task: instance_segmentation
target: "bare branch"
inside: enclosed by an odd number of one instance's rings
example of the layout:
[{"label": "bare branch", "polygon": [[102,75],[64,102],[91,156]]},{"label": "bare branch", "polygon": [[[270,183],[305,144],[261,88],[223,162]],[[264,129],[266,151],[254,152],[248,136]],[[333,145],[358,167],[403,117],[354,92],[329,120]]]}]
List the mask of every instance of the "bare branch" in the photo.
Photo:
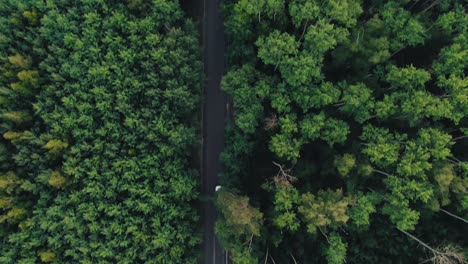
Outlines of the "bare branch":
[{"label": "bare branch", "polygon": [[293,255],[291,255],[293,254],[289,252],[289,253],[295,264],[297,264],[297,262]]},{"label": "bare branch", "polygon": [[269,117],[265,118],[264,123],[264,129],[267,130],[271,130],[277,127],[278,123],[278,119],[277,115],[274,114]]},{"label": "bare branch", "polygon": [[381,174],[386,176],[390,177],[391,175],[385,172],[375,169],[373,169],[373,171]]},{"label": "bare branch", "polygon": [[468,220],[465,219],[461,217],[447,211],[443,209],[438,209],[441,211],[453,217],[466,223],[468,223]]},{"label": "bare branch", "polygon": [[417,242],[424,247],[433,253],[434,255],[439,254],[443,254],[443,253],[431,247],[427,244],[420,240],[416,237],[409,233],[399,228],[397,228],[398,230],[406,235]]},{"label": "bare branch", "polygon": [[331,244],[331,243],[328,238],[328,236],[324,233],[320,227],[318,227],[319,230],[323,235],[326,239],[329,244]]},{"label": "bare branch", "polygon": [[457,137],[452,139],[454,141],[456,141],[461,139],[468,138],[468,135],[464,135],[464,136]]},{"label": "bare branch", "polygon": [[273,161],[272,163],[279,168],[279,170],[277,174],[274,178],[275,183],[278,184],[289,186],[294,182],[296,181],[296,178],[290,174],[291,169],[284,169],[283,166]]},{"label": "bare branch", "polygon": [[418,14],[418,15],[423,14],[434,7],[435,6],[441,2],[440,0],[437,0],[435,1],[425,9]]},{"label": "bare branch", "polygon": [[299,40],[299,43],[301,41],[305,34],[309,21],[306,21],[302,34]]},{"label": "bare branch", "polygon": [[277,264],[276,263],[270,254],[270,258],[273,263],[273,264]]}]

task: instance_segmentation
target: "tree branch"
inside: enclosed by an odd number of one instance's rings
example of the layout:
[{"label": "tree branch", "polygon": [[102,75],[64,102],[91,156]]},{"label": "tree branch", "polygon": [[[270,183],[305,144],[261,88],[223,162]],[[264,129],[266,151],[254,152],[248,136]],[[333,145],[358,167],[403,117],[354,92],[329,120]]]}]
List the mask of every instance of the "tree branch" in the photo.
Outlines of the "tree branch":
[{"label": "tree branch", "polygon": [[297,264],[297,262],[293,255],[291,255],[293,254],[289,252],[289,253],[295,264]]},{"label": "tree branch", "polygon": [[320,227],[318,227],[319,230],[323,235],[326,239],[329,244],[331,244],[331,243],[328,238],[328,236],[324,233]]},{"label": "tree branch", "polygon": [[390,177],[391,175],[385,172],[375,169],[373,169],[373,171],[381,174],[386,176]]},{"label": "tree branch", "polygon": [[272,260],[273,264],[277,264],[276,263],[270,254],[270,259]]},{"label": "tree branch", "polygon": [[418,14],[418,15],[423,14],[435,6],[440,3],[440,0],[437,0],[435,1],[430,5],[422,11],[419,13]]},{"label": "tree branch", "polygon": [[449,215],[468,224],[468,220],[465,219],[456,215],[445,210],[440,208],[439,210],[447,214],[448,215]]},{"label": "tree branch", "polygon": [[461,139],[468,138],[468,135],[464,135],[464,136],[457,137],[452,139],[452,141],[456,141]]},{"label": "tree branch", "polygon": [[300,42],[304,36],[308,25],[309,21],[307,20],[304,26],[304,28],[300,38],[299,41]]},{"label": "tree branch", "polygon": [[431,247],[427,244],[420,240],[416,237],[409,233],[399,228],[397,228],[398,230],[406,235],[417,242],[424,247],[429,250],[435,255],[440,254],[442,255],[445,254]]}]

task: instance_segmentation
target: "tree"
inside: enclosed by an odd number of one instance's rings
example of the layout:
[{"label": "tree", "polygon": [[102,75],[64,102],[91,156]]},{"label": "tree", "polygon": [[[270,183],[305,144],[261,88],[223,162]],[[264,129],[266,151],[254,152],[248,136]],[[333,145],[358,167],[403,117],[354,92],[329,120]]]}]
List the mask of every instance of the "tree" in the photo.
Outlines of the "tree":
[{"label": "tree", "polygon": [[434,175],[434,178],[438,186],[438,194],[440,198],[441,204],[443,206],[445,206],[449,204],[451,200],[450,199],[450,189],[449,189],[452,183],[456,176],[452,164],[440,164],[439,166],[435,167],[433,171]]},{"label": "tree", "polygon": [[370,226],[370,215],[377,212],[376,205],[381,201],[381,197],[375,193],[369,193],[365,194],[359,193],[356,199],[355,203],[350,209],[348,214],[353,224],[360,228],[365,229]]},{"label": "tree", "polygon": [[53,171],[49,179],[48,183],[52,186],[59,189],[65,187],[65,186],[67,182],[66,178],[58,171]]},{"label": "tree", "polygon": [[300,139],[293,138],[292,135],[281,133],[276,135],[272,137],[270,144],[270,150],[274,153],[280,158],[284,158],[290,161],[297,160],[300,156],[300,150],[303,143]]},{"label": "tree", "polygon": [[[198,196],[197,172],[189,163],[191,151],[197,142],[195,118],[201,94],[202,66],[196,27],[193,22],[185,18],[178,2],[162,0],[111,3],[100,1],[40,3],[20,0],[3,2],[0,6],[0,82],[2,99],[0,133],[5,137],[0,140],[7,154],[0,165],[0,173],[5,189],[0,189],[0,232],[2,236],[0,263],[33,263],[46,262],[69,263],[81,262],[166,263],[197,263],[195,250],[201,239],[196,233],[197,211],[190,205]],[[15,177],[3,177],[10,170]]]},{"label": "tree", "polygon": [[303,85],[308,85],[312,83],[317,82],[321,80],[321,66],[322,58],[317,59],[309,55],[309,53],[302,51],[295,57],[288,57],[283,64],[279,65],[281,74],[283,78],[287,83],[293,87],[297,87]]},{"label": "tree", "polygon": [[344,177],[347,177],[355,165],[356,161],[354,155],[347,153],[341,156],[337,156],[334,161],[334,165],[335,165],[337,169],[339,174]]},{"label": "tree", "polygon": [[313,21],[319,17],[320,10],[320,6],[315,1],[301,0],[299,1],[292,1],[292,2],[289,6],[289,12],[292,18],[292,23],[298,28],[302,26],[305,22],[306,24],[310,21]]},{"label": "tree", "polygon": [[411,141],[405,146],[405,150],[404,154],[399,162],[397,166],[397,170],[398,174],[408,177],[425,177],[426,172],[432,168],[432,164],[429,161],[430,155],[422,146],[418,145],[414,142]]},{"label": "tree", "polygon": [[328,51],[334,48],[339,43],[343,42],[346,38],[348,34],[347,30],[343,28],[327,23],[323,18],[314,24],[309,26],[306,33],[304,35],[304,49],[312,56],[318,59],[322,57]]},{"label": "tree", "polygon": [[60,140],[49,140],[44,146],[44,148],[48,150],[51,153],[55,154],[59,153],[68,147],[68,145],[67,143]]},{"label": "tree", "polygon": [[265,185],[266,190],[274,192],[274,215],[273,224],[282,229],[286,229],[290,231],[296,231],[300,227],[300,223],[297,218],[296,211],[296,207],[299,201],[299,193],[297,189],[292,185],[297,179],[289,173],[291,173],[291,169],[285,169],[280,165],[274,162],[272,163],[279,168],[278,174],[273,178],[273,183]]},{"label": "tree", "polygon": [[278,31],[274,31],[266,37],[261,36],[257,41],[256,45],[258,48],[258,56],[265,64],[270,65],[274,65],[276,69],[279,65],[287,62],[289,58],[294,58],[298,53],[299,42],[296,41],[295,38],[287,33],[282,33]]},{"label": "tree", "polygon": [[250,206],[248,197],[239,196],[227,191],[220,191],[217,195],[216,199],[217,207],[221,209],[222,218],[225,222],[224,224],[230,227],[232,234],[239,237],[252,235],[256,236],[260,236],[260,229],[262,222],[263,214],[257,209]]},{"label": "tree", "polygon": [[343,191],[339,189],[334,191],[328,190],[327,191],[321,190],[316,195],[309,193],[302,194],[298,209],[302,216],[304,222],[306,223],[308,232],[314,234],[316,233],[318,229],[324,228],[335,229],[343,225],[348,221],[349,217],[347,213],[350,202],[349,198],[343,196]]},{"label": "tree", "polygon": [[234,99],[234,105],[236,117],[236,124],[246,133],[253,133],[260,120],[263,116],[263,110],[258,94],[261,91],[256,91],[254,86],[256,76],[255,78],[254,68],[250,65],[244,65],[242,68],[235,72],[231,72],[223,78],[222,84],[223,90],[230,94],[232,94]]},{"label": "tree", "polygon": [[299,228],[300,224],[295,212],[295,205],[299,199],[299,193],[295,188],[288,186],[281,185],[277,187],[277,190],[274,195],[274,207],[275,213],[274,224],[281,229],[286,229],[291,231],[295,231]]},{"label": "tree", "polygon": [[347,243],[343,242],[341,238],[337,233],[334,232],[327,238],[329,245],[325,250],[324,253],[327,259],[327,263],[332,264],[341,264],[346,262],[346,257]]},{"label": "tree", "polygon": [[417,144],[423,146],[430,153],[434,160],[444,160],[452,154],[450,149],[454,144],[450,135],[438,129],[434,128],[422,128],[418,134]]},{"label": "tree", "polygon": [[424,42],[425,38],[427,37],[427,33],[425,27],[421,23],[421,22],[414,18],[411,13],[400,6],[400,4],[395,1],[390,1],[383,6],[381,13],[381,17],[389,31],[393,34],[395,38],[390,40],[390,49],[393,51],[397,51],[407,46],[415,46]]},{"label": "tree", "polygon": [[323,112],[322,113],[315,115],[305,117],[301,124],[301,131],[303,139],[308,141],[312,141],[318,138],[322,139],[326,142],[331,146],[337,143],[343,143],[346,141],[347,135],[349,132],[349,127],[346,122],[332,118],[327,118]]},{"label": "tree", "polygon": [[[249,64],[252,80],[246,85],[257,94],[235,86],[229,93],[234,101],[247,95],[260,110],[250,108],[251,121],[238,123],[244,119],[236,115],[233,124],[238,144],[231,139],[225,154],[230,157],[222,179],[229,188],[248,194],[249,200],[264,212],[264,224],[255,239],[232,239],[238,260],[247,263],[270,262],[325,263],[419,263],[428,260],[423,252],[412,250],[405,237],[397,236],[398,230],[417,232],[430,242],[447,241],[451,244],[464,244],[463,222],[459,218],[449,225],[444,219],[452,215],[463,215],[468,207],[467,190],[466,140],[465,132],[467,111],[466,80],[467,17],[464,6],[456,1],[418,1],[402,0],[380,1],[324,1],[302,0],[283,1],[279,11],[271,11],[267,1],[241,1],[225,3],[226,26],[229,41],[228,60],[228,75]],[[270,160],[280,160],[284,165],[279,166],[282,177],[269,177],[278,171],[271,168]],[[252,124],[248,133],[240,129],[243,123]],[[263,120],[264,126],[258,126],[257,120]],[[387,241],[384,248],[377,241]],[[326,190],[343,190],[339,194]]]},{"label": "tree", "polygon": [[300,126],[301,128],[301,133],[303,137],[309,140],[314,140],[320,137],[320,133],[324,126],[325,126],[326,118],[325,114],[322,112],[319,114],[306,116],[302,121]]},{"label": "tree", "polygon": [[304,85],[304,86],[295,87],[293,91],[291,96],[296,104],[298,104],[305,113],[311,109],[319,109],[325,106],[331,105],[338,102],[340,98],[341,92],[337,86],[330,82],[322,82],[322,83],[315,85],[312,87]]},{"label": "tree", "polygon": [[340,110],[353,116],[358,123],[363,123],[372,117],[372,114],[374,106],[374,99],[372,95],[372,91],[362,83],[359,83],[355,85],[345,85],[343,92],[343,96],[342,100],[344,105],[340,107]]},{"label": "tree", "polygon": [[399,154],[401,147],[400,142],[406,139],[406,135],[391,135],[387,129],[380,128],[376,128],[370,125],[366,125],[363,129],[360,139],[366,142],[362,151],[362,152],[368,156],[371,161],[377,165],[382,167],[386,167],[394,164],[398,160]]},{"label": "tree", "polygon": [[[217,220],[215,228],[216,232],[220,238],[220,240],[224,247],[231,252],[234,263],[253,263],[254,261],[251,255],[251,244],[254,237],[260,236],[260,230],[263,220],[263,215],[260,211],[249,204],[249,198],[244,196],[240,196],[223,189],[217,192],[216,201],[216,205],[221,211],[221,218]],[[250,246],[245,246],[247,242]]]},{"label": "tree", "polygon": [[332,118],[329,118],[325,124],[325,125],[322,132],[321,139],[328,143],[331,147],[332,146],[337,143],[342,144],[345,142],[349,133],[349,125],[345,122],[344,121]]},{"label": "tree", "polygon": [[397,68],[396,66],[392,65],[389,70],[386,76],[386,81],[390,83],[394,88],[400,88],[406,90],[416,90],[424,88],[426,83],[431,79],[431,75],[426,71],[421,69],[417,69],[411,65],[409,67],[401,68]]},{"label": "tree", "polygon": [[324,9],[325,16],[340,23],[347,27],[354,26],[357,22],[357,18],[363,11],[360,2],[355,0],[350,0],[342,1],[332,0],[327,2],[326,6]]}]

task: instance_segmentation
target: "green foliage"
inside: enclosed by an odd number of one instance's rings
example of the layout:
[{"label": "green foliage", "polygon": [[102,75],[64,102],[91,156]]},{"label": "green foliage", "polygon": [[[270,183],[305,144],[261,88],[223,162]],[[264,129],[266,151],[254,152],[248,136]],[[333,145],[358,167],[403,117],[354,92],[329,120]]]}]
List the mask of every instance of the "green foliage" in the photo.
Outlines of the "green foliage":
[{"label": "green foliage", "polygon": [[378,194],[372,193],[366,194],[359,194],[357,198],[354,205],[350,208],[349,212],[349,216],[353,224],[360,228],[367,228],[370,224],[370,215],[377,212],[376,205],[381,200]]},{"label": "green foliage", "polygon": [[295,231],[299,228],[300,224],[296,214],[296,206],[299,201],[299,193],[286,179],[281,179],[277,177],[275,179],[276,185],[276,189],[274,193],[274,208],[275,216],[273,220],[274,225],[275,225],[281,229],[286,229],[291,231]]},{"label": "green foliage", "polygon": [[341,238],[337,233],[334,232],[328,237],[329,245],[325,250],[324,253],[326,257],[327,261],[328,264],[339,264],[346,263],[346,257],[347,243],[343,242]]},{"label": "green foliage", "polygon": [[339,189],[335,191],[328,190],[326,191],[320,190],[316,195],[309,193],[302,194],[298,209],[302,216],[304,222],[306,223],[308,232],[314,234],[321,228],[326,228],[335,229],[343,225],[348,221],[349,217],[347,213],[350,202],[349,198],[343,196],[343,191]]},{"label": "green foliage", "polygon": [[[379,119],[384,120],[392,117],[401,118],[407,120],[410,126],[414,127],[420,124],[424,119],[429,118],[436,120],[440,120],[444,118],[450,119],[457,123],[459,122],[459,116],[452,113],[453,107],[450,103],[450,101],[444,98],[441,99],[433,96],[429,93],[425,91],[416,91],[412,92],[398,92],[394,93],[389,96],[385,96],[383,100],[376,103],[376,114]],[[398,117],[397,114],[401,114]]]},{"label": "green foliage", "polygon": [[331,146],[332,146],[337,143],[342,144],[345,142],[350,131],[349,130],[349,125],[344,121],[332,118],[330,118],[325,124],[325,125],[321,133],[321,138]]},{"label": "green foliage", "polygon": [[319,17],[320,10],[320,6],[314,1],[300,0],[302,1],[291,1],[291,4],[289,6],[289,13],[291,14],[292,18],[292,23],[297,27],[298,27],[302,26],[305,22],[309,21],[313,21]]},{"label": "green foliage", "polygon": [[244,248],[231,248],[230,258],[232,262],[232,263],[239,264],[253,264],[257,263],[255,259],[252,256],[248,249]]},{"label": "green foliage", "polygon": [[59,153],[68,147],[68,145],[67,143],[60,140],[49,140],[44,146],[44,148],[48,150],[50,152],[55,154]]},{"label": "green foliage", "polygon": [[23,17],[27,19],[28,23],[34,25],[38,23],[40,18],[39,15],[38,10],[35,8],[30,9],[32,10],[25,10],[22,14]]},{"label": "green foliage", "polygon": [[309,26],[304,36],[304,43],[305,49],[309,52],[310,56],[314,57],[319,58],[328,51],[335,47],[339,43],[345,40],[348,33],[345,28],[337,27],[322,20],[318,20],[316,24]]},{"label": "green foliage", "polygon": [[263,214],[256,208],[252,207],[249,203],[249,198],[244,196],[240,196],[224,189],[224,188],[217,192],[216,199],[216,204],[220,211],[221,215],[216,222],[215,230],[223,246],[232,253],[232,261],[239,264],[250,263],[254,263],[254,259],[251,255],[244,241],[252,240],[254,236],[256,237],[260,236],[260,230],[263,220]]},{"label": "green foliage", "polygon": [[48,182],[50,185],[56,188],[64,188],[67,182],[66,178],[59,172],[58,171],[54,171],[51,175]]},{"label": "green foliage", "polygon": [[426,171],[432,168],[432,166],[429,161],[430,155],[424,148],[414,142],[409,142],[405,148],[405,152],[397,166],[397,172],[401,175],[408,177],[423,177]]},{"label": "green foliage", "polygon": [[261,20],[262,16],[266,13],[267,17],[271,18],[275,18],[277,14],[279,14],[283,11],[284,7],[284,2],[277,0],[261,0],[253,2],[246,0],[240,0],[235,7],[237,12],[245,16]]},{"label": "green foliage", "polygon": [[263,214],[257,209],[252,207],[249,203],[249,198],[244,196],[239,196],[230,192],[226,191],[220,191],[216,197],[216,201],[218,208],[220,208],[222,216],[222,220],[224,220],[226,225],[232,229],[231,231],[232,233],[240,236],[244,235],[249,236],[249,235],[260,236],[260,229],[262,222]]},{"label": "green foliage", "polygon": [[352,170],[355,165],[356,161],[354,155],[347,153],[341,156],[337,156],[334,161],[334,164],[337,169],[339,174],[344,177],[348,176],[350,171]]},{"label": "green foliage", "polygon": [[3,113],[3,118],[5,119],[16,123],[19,124],[25,123],[31,121],[31,116],[26,112],[14,111],[16,112],[9,112]]},{"label": "green foliage", "polygon": [[196,249],[200,241],[197,231],[198,214],[192,203],[198,196],[198,174],[190,165],[189,159],[197,138],[194,125],[201,92],[202,69],[196,25],[183,17],[183,11],[177,1],[84,1],[79,3],[67,1],[2,1],[0,8],[0,92],[1,99],[0,122],[1,145],[6,154],[2,156],[0,167],[0,232],[1,236],[0,263],[196,263],[198,259]]},{"label": "green foliage", "polygon": [[300,150],[302,143],[300,140],[293,138],[287,134],[277,134],[273,136],[270,144],[270,150],[274,153],[280,158],[284,158],[291,161],[296,160],[300,157]]},{"label": "green foliage", "polygon": [[308,111],[312,108],[320,108],[324,106],[330,105],[339,101],[341,93],[340,89],[334,85],[330,82],[323,82],[312,88],[311,87],[303,86],[297,87],[293,92],[292,96],[295,102],[301,107],[304,112]]},{"label": "green foliage", "polygon": [[56,257],[55,253],[54,253],[50,251],[43,251],[45,252],[40,252],[39,255],[42,262],[47,263],[56,261]]},{"label": "green foliage", "polygon": [[325,125],[326,121],[326,117],[324,113],[323,112],[321,113],[316,115],[306,116],[304,119],[301,124],[301,134],[306,138],[309,140],[314,140],[320,137],[320,132]]},{"label": "green foliage", "polygon": [[362,83],[348,86],[343,90],[343,101],[344,105],[340,109],[344,112],[354,116],[355,120],[360,123],[364,123],[364,122],[372,117],[372,113],[374,106],[374,100],[372,95],[372,91],[368,88]]},{"label": "green foliage", "polygon": [[390,49],[395,50],[405,47],[406,45],[411,46],[415,46],[424,42],[427,33],[425,28],[421,22],[413,17],[411,13],[400,6],[400,4],[394,1],[390,1],[383,6],[381,14],[382,19],[387,27],[389,31],[393,33],[395,38],[390,42]]},{"label": "green foliage", "polygon": [[294,37],[286,33],[282,33],[278,31],[274,31],[267,38],[260,37],[256,43],[259,49],[258,52],[258,56],[265,64],[269,65],[273,65],[276,67],[287,62],[289,58],[294,57],[298,52],[299,42],[295,41]]},{"label": "green foliage", "polygon": [[246,65],[239,69],[240,70],[230,72],[223,78],[222,83],[223,90],[228,93],[235,94],[233,101],[236,112],[235,111],[236,119],[236,125],[246,133],[254,133],[259,121],[263,115],[263,109],[259,100],[260,89],[255,89],[254,85],[255,79],[255,75],[254,68],[250,65]]},{"label": "green foliage", "polygon": [[[462,221],[448,221],[449,215],[439,212],[443,205],[444,210],[464,216],[468,207],[466,191],[468,171],[465,130],[468,113],[467,53],[468,19],[465,6],[458,1],[421,1],[399,0],[342,1],[326,0],[250,1],[238,0],[224,4],[228,45],[228,70],[225,80],[232,80],[225,90],[234,102],[234,122],[228,130],[228,142],[224,153],[226,168],[223,174],[228,187],[249,195],[250,201],[264,212],[265,224],[247,252],[243,246],[236,249],[236,256],[245,256],[248,262],[262,263],[267,252],[276,263],[290,263],[293,259],[298,263],[420,263],[427,259],[423,250],[414,250],[414,242],[398,235],[399,230],[413,231],[434,247],[442,241],[463,245]],[[278,180],[272,161],[277,161],[292,169],[285,171],[298,177]],[[248,238],[231,240],[237,245],[249,243]],[[329,236],[326,248],[321,233]],[[343,190],[339,195],[328,190]],[[379,241],[386,241],[384,248]]]},{"label": "green foliage", "polygon": [[414,230],[417,223],[421,215],[417,211],[407,208],[406,205],[407,202],[399,202],[395,201],[390,205],[385,205],[382,210],[383,213],[389,215],[391,222],[396,225],[396,227],[402,230],[409,231]]},{"label": "green foliage", "polygon": [[362,134],[360,138],[366,142],[362,152],[368,156],[371,161],[379,166],[384,167],[394,164],[398,160],[399,152],[401,148],[400,141],[405,140],[405,135],[391,135],[387,129],[373,127],[373,126],[368,125],[363,128]]},{"label": "green foliage", "polygon": [[444,160],[451,155],[450,147],[454,145],[451,135],[450,135],[438,129],[432,128],[426,129],[424,128],[419,131],[418,136],[417,143],[425,148],[431,155],[435,160]]},{"label": "green foliage", "polygon": [[31,60],[22,56],[18,54],[8,57],[8,62],[15,66],[23,69],[27,69],[29,68],[31,64]]},{"label": "green foliage", "polygon": [[234,181],[237,177],[233,177],[241,174],[246,171],[245,164],[250,158],[254,145],[245,134],[243,134],[239,128],[232,126],[228,126],[226,130],[226,147],[224,151],[220,154],[220,159],[223,163],[225,167],[223,174],[222,180],[230,181]]},{"label": "green foliage", "polygon": [[434,178],[436,182],[438,185],[438,191],[440,198],[442,207],[443,206],[445,206],[449,204],[451,200],[450,199],[450,191],[449,189],[452,183],[456,176],[454,169],[452,164],[444,164],[434,169]]},{"label": "green foliage", "polygon": [[404,68],[400,69],[392,65],[389,70],[386,76],[386,81],[390,83],[394,88],[400,88],[406,90],[415,90],[423,88],[428,81],[429,81],[431,77],[429,73],[425,70],[417,69],[411,65],[411,66]]},{"label": "green foliage", "polygon": [[332,118],[327,118],[323,112],[317,115],[306,116],[301,124],[301,132],[304,138],[311,141],[319,138],[323,140],[332,146],[337,143],[343,143],[346,141],[349,131],[349,127],[347,123],[343,121]]}]

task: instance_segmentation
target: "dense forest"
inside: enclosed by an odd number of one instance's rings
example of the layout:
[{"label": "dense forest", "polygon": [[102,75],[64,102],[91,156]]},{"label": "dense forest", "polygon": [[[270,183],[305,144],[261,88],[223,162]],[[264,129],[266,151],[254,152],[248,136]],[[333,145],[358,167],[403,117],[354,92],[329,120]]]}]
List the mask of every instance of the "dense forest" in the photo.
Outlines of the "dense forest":
[{"label": "dense forest", "polygon": [[222,188],[215,199],[221,214],[215,228],[223,244],[229,251],[234,263],[465,263],[468,249],[468,80],[466,76],[468,64],[468,17],[465,9],[467,0],[274,0],[238,0],[224,3],[225,25],[228,41],[228,71],[222,82],[222,87],[231,97],[233,106],[232,121],[226,132],[226,148],[221,157],[225,167],[222,177]]},{"label": "dense forest", "polygon": [[192,205],[198,196],[199,177],[197,172],[189,163],[197,140],[197,119],[203,76],[198,33],[193,23],[185,17],[177,0],[139,0],[117,1],[89,0],[77,1],[55,0],[0,0],[0,263],[198,263],[197,245],[201,242],[198,227],[198,210]]},{"label": "dense forest", "polygon": [[[332,263],[418,263],[459,264],[468,262],[468,71],[468,0],[221,0],[228,46],[226,56],[228,70],[220,84],[232,103],[222,161],[224,166],[215,200],[219,214],[215,229],[219,239],[234,264]],[[200,198],[200,174],[195,163],[200,147],[203,69],[199,29],[184,13],[178,0],[0,0],[0,263],[133,263],[182,264],[199,263],[201,257],[200,203],[210,197]]]}]

